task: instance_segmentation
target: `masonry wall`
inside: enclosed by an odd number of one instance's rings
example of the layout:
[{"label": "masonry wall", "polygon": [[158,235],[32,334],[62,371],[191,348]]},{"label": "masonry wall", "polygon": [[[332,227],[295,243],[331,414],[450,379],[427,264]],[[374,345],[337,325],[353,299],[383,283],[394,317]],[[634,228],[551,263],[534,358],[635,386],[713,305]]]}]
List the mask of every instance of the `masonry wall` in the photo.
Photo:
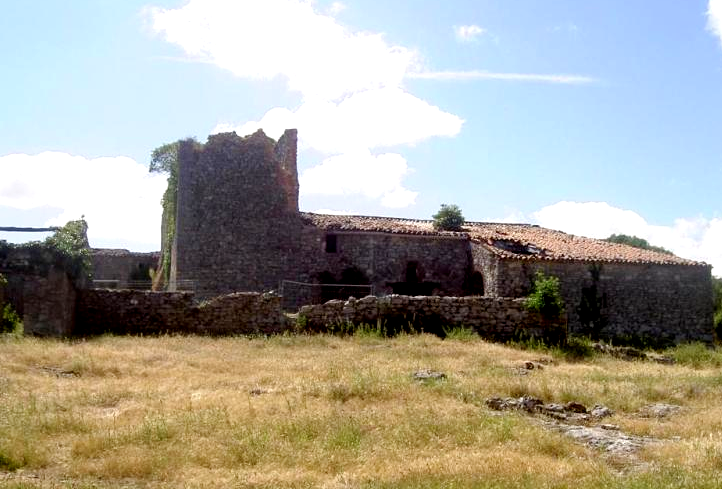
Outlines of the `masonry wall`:
[{"label": "masonry wall", "polygon": [[[375,295],[385,295],[393,292],[393,283],[405,282],[408,264],[413,262],[416,267],[416,279],[436,295],[453,295],[460,296],[464,294],[464,283],[471,264],[468,240],[462,237],[438,237],[366,232],[334,232],[306,226],[301,237],[303,252],[296,256],[296,276],[288,274],[285,278],[310,283],[319,283],[321,274],[332,277],[336,283],[344,283],[343,272],[351,268],[357,269],[365,278],[364,283],[372,285]],[[319,302],[318,289],[287,287],[284,291],[284,303],[295,309],[305,304]],[[333,252],[326,251],[326,240],[328,235],[335,236],[336,248]],[[348,295],[368,294],[368,290],[348,289]]]},{"label": "masonry wall", "polygon": [[368,296],[358,300],[354,299],[330,301],[326,304],[304,306],[299,312],[299,317],[307,329],[324,331],[329,326],[351,323],[358,325],[367,324],[371,326],[403,326],[410,323],[417,331],[421,329],[428,332],[443,334],[443,328],[464,327],[472,328],[485,338],[502,341],[523,337],[531,337],[542,338],[551,342],[558,342],[565,337],[565,326],[562,320],[554,322],[545,321],[541,316],[524,310],[524,299],[518,299],[483,297],[414,297],[391,295],[383,297]]},{"label": "masonry wall", "polygon": [[49,263],[38,261],[30,249],[19,247],[7,250],[0,258],[0,271],[6,278],[8,283],[3,292],[4,300],[11,304],[23,321],[25,334],[41,336],[66,336],[71,335],[75,318],[75,287],[64,271],[56,268]]},{"label": "masonry wall", "polygon": [[106,333],[142,335],[176,333],[218,335],[272,333],[282,332],[290,326],[281,311],[280,297],[266,294],[254,293],[239,293],[218,297],[199,305],[194,304],[192,293],[176,292],[163,293],[131,290],[112,290],[95,289],[79,291],[75,336],[92,336]]},{"label": "masonry wall", "polygon": [[158,268],[159,252],[144,253],[132,252],[122,249],[93,249],[91,252],[92,274],[93,280],[98,281],[117,281],[121,286],[130,281],[144,280],[151,281],[147,270]]},{"label": "masonry wall", "polygon": [[300,237],[302,225],[298,211],[298,185],[296,165],[296,131],[290,129],[276,142],[259,132],[242,139],[233,133],[211,135],[203,146],[188,140],[180,145],[176,237],[172,254],[171,289],[176,281],[185,280],[195,281],[197,294],[202,298],[239,291],[263,291],[277,288],[280,280],[298,275],[298,257],[301,253]]},{"label": "masonry wall", "polygon": [[710,267],[706,266],[693,266],[646,264],[502,260],[487,266],[494,271],[489,277],[488,290],[497,296],[518,297],[529,294],[537,269],[559,278],[569,322],[569,331],[607,338],[637,338],[664,343],[678,343],[688,341],[713,342],[713,308]]}]

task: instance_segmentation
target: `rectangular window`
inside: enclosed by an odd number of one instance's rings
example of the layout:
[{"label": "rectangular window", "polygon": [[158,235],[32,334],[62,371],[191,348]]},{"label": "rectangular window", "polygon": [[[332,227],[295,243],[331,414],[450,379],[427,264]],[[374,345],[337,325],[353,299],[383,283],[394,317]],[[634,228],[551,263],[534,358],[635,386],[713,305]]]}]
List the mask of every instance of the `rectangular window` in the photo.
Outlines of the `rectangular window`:
[{"label": "rectangular window", "polygon": [[325,247],[325,251],[328,253],[336,253],[337,251],[337,236],[333,234],[328,234],[327,236],[326,234]]}]

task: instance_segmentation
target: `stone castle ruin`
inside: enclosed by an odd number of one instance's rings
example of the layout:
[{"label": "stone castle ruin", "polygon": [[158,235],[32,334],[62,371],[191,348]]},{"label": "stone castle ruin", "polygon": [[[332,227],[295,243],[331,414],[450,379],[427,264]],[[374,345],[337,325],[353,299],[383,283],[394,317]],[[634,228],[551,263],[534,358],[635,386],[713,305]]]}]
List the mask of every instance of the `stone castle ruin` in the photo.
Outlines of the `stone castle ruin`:
[{"label": "stone castle ruin", "polygon": [[[431,221],[382,217],[323,215],[298,211],[297,133],[288,129],[277,142],[260,131],[244,138],[232,133],[211,135],[205,144],[182,140],[179,147],[175,230],[170,251],[169,293],[93,290],[77,291],[78,298],[65,300],[77,325],[52,329],[62,334],[73,333],[167,331],[226,332],[279,331],[285,328],[281,307],[293,313],[306,304],[328,304],[305,307],[302,311],[312,322],[379,321],[385,314],[421,316],[427,313],[450,324],[472,326],[495,337],[509,337],[520,324],[534,330],[519,298],[528,295],[537,271],[559,278],[566,309],[567,329],[572,332],[610,338],[650,338],[673,342],[714,340],[711,266],[663,253],[572,235],[527,224],[467,222],[459,232],[434,230]],[[95,282],[130,283],[159,261],[159,253],[141,254],[118,250],[93,250]],[[182,289],[193,283],[195,303]],[[198,306],[197,299],[213,299]]]},{"label": "stone castle ruin", "polygon": [[[232,133],[212,135],[204,145],[185,141],[180,147],[176,231],[173,249],[170,288],[179,280],[194,281],[199,296],[211,296],[233,292],[278,290],[285,281],[324,284],[343,283],[368,285],[375,295],[401,294],[410,295],[520,297],[529,293],[535,273],[540,270],[560,278],[570,330],[613,336],[637,336],[712,339],[711,266],[662,253],[577,236],[526,224],[467,223],[461,232],[436,231],[430,221],[375,217],[324,215],[299,212],[295,130],[287,130],[277,143],[260,131],[244,138]],[[334,296],[334,290],[284,288],[284,301],[294,307]]]}]

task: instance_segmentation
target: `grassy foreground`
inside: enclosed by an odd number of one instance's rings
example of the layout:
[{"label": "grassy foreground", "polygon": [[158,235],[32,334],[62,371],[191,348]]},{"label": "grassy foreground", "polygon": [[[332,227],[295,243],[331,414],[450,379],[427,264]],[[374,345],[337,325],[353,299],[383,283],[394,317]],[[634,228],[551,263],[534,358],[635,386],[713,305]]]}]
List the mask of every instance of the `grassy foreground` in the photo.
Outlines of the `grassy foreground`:
[{"label": "grassy foreground", "polygon": [[[554,353],[516,349],[469,338],[443,340],[425,334],[384,339],[367,335],[348,338],[325,336],[283,336],[266,339],[177,337],[144,338],[104,337],[78,343],[6,336],[0,340],[0,488],[238,487],[421,488],[454,487],[604,488],[721,487],[722,476],[722,355],[693,347],[674,352],[683,363],[671,366],[599,356],[582,362],[569,362]],[[610,457],[545,428],[526,414],[493,412],[484,406],[485,397],[521,395],[539,396],[548,402],[578,401],[587,405],[604,404],[617,413],[605,422],[617,424],[626,432],[664,440],[643,449],[634,461]],[[682,413],[663,420],[638,417],[640,407],[656,401],[683,405]],[[424,367],[447,373],[447,380],[414,381],[412,373]],[[553,359],[553,363],[522,376],[516,368],[524,362]]]}]

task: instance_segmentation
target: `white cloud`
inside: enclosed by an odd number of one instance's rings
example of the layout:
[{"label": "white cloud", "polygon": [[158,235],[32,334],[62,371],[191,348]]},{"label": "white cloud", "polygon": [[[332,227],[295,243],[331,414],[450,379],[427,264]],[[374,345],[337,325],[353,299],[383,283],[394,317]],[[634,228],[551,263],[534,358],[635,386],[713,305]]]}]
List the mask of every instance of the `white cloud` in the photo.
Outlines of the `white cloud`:
[{"label": "white cloud", "polygon": [[479,36],[484,35],[487,31],[483,28],[477,25],[468,25],[454,26],[454,30],[455,36],[458,41],[465,42],[469,42],[473,41],[479,37]]},{"label": "white cloud", "polygon": [[156,174],[149,174],[147,167],[127,157],[105,157],[90,159],[59,152],[45,152],[35,155],[13,154],[0,157],[0,205],[23,210],[45,207],[56,208],[62,210],[44,225],[60,225],[84,215],[89,225],[89,238],[91,242],[122,240],[144,246],[158,243],[160,239],[161,198],[166,186],[166,177]]},{"label": "white cloud", "polygon": [[404,207],[414,203],[417,193],[404,188],[401,181],[410,171],[406,161],[401,155],[392,153],[373,155],[369,150],[343,154],[327,158],[319,165],[304,171],[300,177],[300,190],[302,194],[339,195],[359,194],[372,199],[381,199],[382,204],[389,207]]},{"label": "white cloud", "polygon": [[722,0],[709,0],[707,15],[708,17],[708,27],[719,39],[722,44]]},{"label": "white cloud", "polygon": [[343,11],[347,9],[347,5],[345,3],[338,1],[334,1],[329,8],[329,13],[332,15],[336,15]]},{"label": "white cloud", "polygon": [[650,224],[636,212],[615,207],[603,202],[569,202],[563,201],[543,208],[532,214],[534,221],[542,226],[578,235],[596,238],[605,238],[613,234],[621,234],[634,235],[647,240],[650,244],[667,248],[679,256],[709,263],[714,267],[713,273],[722,276],[722,219],[718,218],[709,219],[701,217],[675,219],[673,226],[662,226]]},{"label": "white cloud", "polygon": [[154,29],[165,36],[166,40],[179,45],[191,58],[208,60],[242,78],[269,79],[279,76],[286,77],[290,89],[300,92],[305,98],[335,100],[349,94],[369,89],[400,86],[405,72],[418,62],[416,51],[407,48],[388,44],[381,33],[353,32],[341,25],[332,17],[315,12],[313,3],[295,0],[238,1],[234,0],[192,0],[180,9],[150,9]]},{"label": "white cloud", "polygon": [[433,71],[411,72],[407,74],[407,77],[413,79],[422,79],[442,81],[462,81],[485,80],[518,81],[516,82],[536,82],[560,84],[587,84],[597,82],[595,78],[583,75],[565,74],[546,74],[524,73],[512,73],[492,72],[480,70],[473,70],[469,71]]},{"label": "white cloud", "polygon": [[213,132],[234,130],[241,135],[249,134],[260,128],[273,137],[279,137],[287,127],[298,127],[301,146],[332,154],[413,144],[435,136],[455,136],[460,132],[463,120],[432,105],[398,88],[387,88],[357,93],[340,102],[318,101],[304,103],[295,112],[282,108],[275,108],[266,113],[260,121],[249,122],[238,127],[227,124],[218,125]]},{"label": "white cloud", "polygon": [[313,182],[337,182],[339,161],[350,175],[364,175],[355,185],[333,183],[334,188],[343,188],[343,194],[358,194],[380,198],[382,205],[394,207],[412,204],[417,193],[403,188],[399,175],[390,188],[386,180],[389,171],[375,163],[389,160],[389,154],[373,155],[370,150],[401,145],[411,145],[435,136],[454,136],[459,133],[464,120],[404,91],[403,84],[406,73],[419,70],[419,56],[415,50],[389,43],[381,33],[353,31],[337,22],[333,16],[346,7],[341,1],[332,3],[326,15],[315,10],[313,2],[294,0],[265,0],[261,2],[226,0],[192,0],[180,9],[150,9],[154,29],[172,43],[179,45],[190,58],[212,63],[242,78],[257,79],[285,78],[289,88],[302,94],[302,102],[295,110],[279,107],[269,110],[260,120],[237,124],[222,122],[213,132],[234,130],[243,136],[260,128],[273,137],[278,137],[287,128],[299,128],[300,147],[336,156],[307,171],[308,175],[301,187],[303,193],[325,193],[328,188]]}]

